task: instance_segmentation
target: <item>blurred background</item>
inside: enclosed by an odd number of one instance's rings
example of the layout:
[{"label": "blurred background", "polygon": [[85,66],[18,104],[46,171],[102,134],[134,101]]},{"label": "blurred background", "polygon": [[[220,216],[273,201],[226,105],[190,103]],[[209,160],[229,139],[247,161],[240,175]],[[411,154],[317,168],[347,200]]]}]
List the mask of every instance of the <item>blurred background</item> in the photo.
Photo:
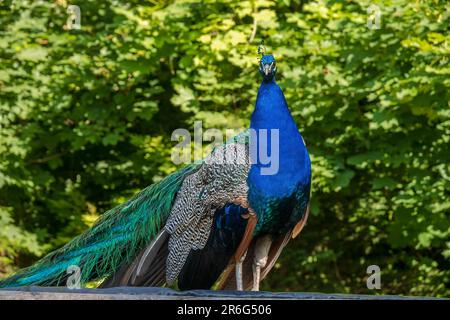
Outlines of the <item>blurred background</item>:
[{"label": "blurred background", "polygon": [[[312,210],[306,229],[284,251],[274,270],[263,284],[262,290],[450,296],[450,191],[449,6],[447,1],[326,1],[132,1],[95,0],[71,1],[1,0],[0,9],[0,278],[34,262],[50,251],[61,246],[90,226],[106,210],[122,202],[139,190],[179,168],[171,160],[171,133],[176,127],[192,130],[194,121],[203,121],[204,128],[236,128],[248,126],[259,83],[257,46],[264,38],[269,53],[274,53],[278,63],[278,81],[311,153],[313,172]],[[378,265],[381,270],[381,290],[369,290],[366,285],[368,265]],[[69,5],[80,7],[80,29],[73,25]]]}]

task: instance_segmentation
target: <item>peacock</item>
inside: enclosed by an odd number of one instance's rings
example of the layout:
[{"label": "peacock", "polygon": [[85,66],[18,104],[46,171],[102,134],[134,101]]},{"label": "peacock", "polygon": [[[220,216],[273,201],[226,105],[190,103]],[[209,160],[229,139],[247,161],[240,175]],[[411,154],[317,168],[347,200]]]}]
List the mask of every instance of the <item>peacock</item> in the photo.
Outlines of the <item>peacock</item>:
[{"label": "peacock", "polygon": [[72,266],[79,266],[81,284],[96,280],[100,287],[131,286],[177,286],[181,290],[216,288],[226,290],[259,290],[260,282],[271,270],[287,243],[298,235],[304,226],[308,217],[311,179],[311,166],[309,154],[304,141],[289,110],[284,94],[275,79],[277,68],[274,56],[259,48],[259,72],[262,78],[249,128],[215,149],[204,159],[190,164],[142,190],[126,202],[104,213],[92,227],[61,248],[49,254],[33,265],[0,282],[0,287],[13,287],[34,285],[47,286],[65,286],[69,276],[66,270]]}]

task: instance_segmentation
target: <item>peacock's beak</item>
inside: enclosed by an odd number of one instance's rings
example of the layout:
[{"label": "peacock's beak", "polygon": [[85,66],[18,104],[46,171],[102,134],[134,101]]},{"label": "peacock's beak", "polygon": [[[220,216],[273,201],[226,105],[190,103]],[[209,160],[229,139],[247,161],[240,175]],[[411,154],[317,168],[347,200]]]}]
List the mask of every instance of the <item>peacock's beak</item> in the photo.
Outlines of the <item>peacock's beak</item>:
[{"label": "peacock's beak", "polygon": [[271,65],[267,64],[265,64],[264,67],[264,72],[265,76],[268,76],[271,71]]}]

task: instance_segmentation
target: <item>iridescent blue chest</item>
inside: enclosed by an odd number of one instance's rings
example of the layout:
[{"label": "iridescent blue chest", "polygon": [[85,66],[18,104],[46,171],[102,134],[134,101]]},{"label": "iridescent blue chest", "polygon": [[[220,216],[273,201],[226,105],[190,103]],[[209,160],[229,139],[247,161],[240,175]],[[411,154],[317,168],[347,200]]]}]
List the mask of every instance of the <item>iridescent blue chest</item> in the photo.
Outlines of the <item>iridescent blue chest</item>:
[{"label": "iridescent blue chest", "polygon": [[283,232],[292,227],[302,217],[309,199],[311,175],[311,167],[309,155],[300,133],[290,113],[283,92],[273,79],[272,81],[263,81],[258,92],[255,110],[252,115],[250,128],[252,133],[251,140],[251,154],[252,164],[247,181],[249,186],[248,200],[258,216],[258,224],[256,228],[257,233],[270,233]]}]

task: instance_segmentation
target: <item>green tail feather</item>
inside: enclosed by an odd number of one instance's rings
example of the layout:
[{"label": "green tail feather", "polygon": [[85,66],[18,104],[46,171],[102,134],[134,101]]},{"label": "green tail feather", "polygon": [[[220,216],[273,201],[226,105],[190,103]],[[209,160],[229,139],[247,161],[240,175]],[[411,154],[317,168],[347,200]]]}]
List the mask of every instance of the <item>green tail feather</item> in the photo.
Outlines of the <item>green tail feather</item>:
[{"label": "green tail feather", "polygon": [[110,276],[124,263],[128,262],[146,245],[157,235],[169,215],[175,196],[185,177],[197,169],[198,164],[192,164],[172,174],[161,181],[146,188],[124,203],[106,212],[93,227],[74,239],[63,247],[49,254],[35,264],[18,272],[10,277],[0,282],[0,287],[13,287],[33,285],[50,286],[64,285],[67,278],[67,268],[72,265],[80,266],[81,273],[81,284]]}]

